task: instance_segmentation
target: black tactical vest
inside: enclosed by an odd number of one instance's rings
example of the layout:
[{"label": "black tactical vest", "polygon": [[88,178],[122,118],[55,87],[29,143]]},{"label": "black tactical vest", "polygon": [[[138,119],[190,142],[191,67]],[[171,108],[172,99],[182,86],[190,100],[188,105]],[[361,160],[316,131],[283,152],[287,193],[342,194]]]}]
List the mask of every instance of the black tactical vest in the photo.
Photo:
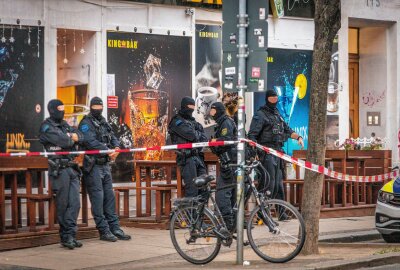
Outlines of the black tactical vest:
[{"label": "black tactical vest", "polygon": [[262,109],[261,110],[267,120],[271,124],[265,125],[260,135],[259,142],[263,145],[270,147],[277,148],[275,147],[281,148],[286,140],[287,138],[284,131],[284,121],[282,117],[277,113],[275,113]]}]

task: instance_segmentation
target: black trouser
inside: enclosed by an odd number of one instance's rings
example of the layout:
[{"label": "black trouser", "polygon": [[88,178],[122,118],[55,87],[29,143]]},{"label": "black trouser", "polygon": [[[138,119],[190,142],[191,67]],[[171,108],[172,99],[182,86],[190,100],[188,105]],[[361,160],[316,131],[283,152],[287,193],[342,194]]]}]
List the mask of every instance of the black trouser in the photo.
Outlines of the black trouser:
[{"label": "black trouser", "polygon": [[185,185],[184,190],[185,188],[185,197],[194,197],[198,195],[199,195],[198,189],[194,184],[193,179],[201,175],[206,174],[207,174],[207,172],[203,159],[196,155],[188,157],[186,157],[184,164],[180,165],[181,175],[183,182]]},{"label": "black trouser", "polygon": [[50,167],[49,172],[49,177],[51,184],[53,193],[55,194],[56,212],[58,222],[60,227],[59,232],[60,238],[63,242],[76,237],[77,227],[77,219],[79,214],[80,206],[80,185],[79,174],[76,170],[69,168],[60,169],[57,177],[52,176],[52,170]]},{"label": "black trouser", "polygon": [[92,214],[94,218],[96,224],[96,228],[99,230],[100,234],[111,232],[120,229],[119,220],[115,210],[115,196],[113,190],[111,173],[109,164],[101,165],[95,164],[89,174],[84,174],[84,179],[90,199],[91,205]]},{"label": "black trouser", "polygon": [[[233,210],[232,210],[236,200],[235,199],[236,195],[235,194],[235,187],[227,188],[223,188],[223,187],[234,184],[236,180],[235,177],[235,168],[229,167],[228,168],[228,164],[220,165],[220,175],[217,181],[217,186],[216,201],[219,208],[223,216],[228,216],[233,215]],[[231,161],[232,165],[236,163],[236,158]]]},{"label": "black trouser", "polygon": [[270,191],[271,193],[270,197],[273,199],[280,199],[284,200],[285,198],[283,184],[283,164],[279,158],[270,154],[265,154],[261,159],[262,164],[267,171],[267,176],[261,170],[261,180],[258,187],[258,190],[263,192]]}]

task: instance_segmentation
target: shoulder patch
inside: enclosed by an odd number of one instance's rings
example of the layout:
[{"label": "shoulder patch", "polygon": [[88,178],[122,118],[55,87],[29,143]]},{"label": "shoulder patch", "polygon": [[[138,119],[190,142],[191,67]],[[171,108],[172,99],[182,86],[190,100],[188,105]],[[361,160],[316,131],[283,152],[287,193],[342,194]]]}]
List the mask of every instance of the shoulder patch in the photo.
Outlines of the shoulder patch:
[{"label": "shoulder patch", "polygon": [[86,132],[90,129],[89,128],[88,124],[83,124],[80,129],[81,131],[85,133]]},{"label": "shoulder patch", "polygon": [[223,128],[221,131],[221,135],[224,136],[226,135],[228,131],[227,128]]},{"label": "shoulder patch", "polygon": [[176,125],[177,126],[178,126],[182,124],[184,122],[182,120],[178,119],[178,121],[177,119],[175,123]]},{"label": "shoulder patch", "polygon": [[259,116],[258,115],[254,115],[253,118],[254,120],[258,120],[259,118]]},{"label": "shoulder patch", "polygon": [[46,124],[42,126],[42,132],[44,133],[51,127],[47,124]]}]

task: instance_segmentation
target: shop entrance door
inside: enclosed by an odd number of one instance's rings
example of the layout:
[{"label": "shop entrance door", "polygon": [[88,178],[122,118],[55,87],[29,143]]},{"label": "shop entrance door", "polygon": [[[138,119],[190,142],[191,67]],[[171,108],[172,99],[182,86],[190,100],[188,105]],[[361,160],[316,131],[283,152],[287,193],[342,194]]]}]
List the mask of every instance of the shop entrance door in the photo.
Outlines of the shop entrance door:
[{"label": "shop entrance door", "polygon": [[359,138],[359,62],[358,55],[349,55],[349,122],[350,120],[349,127],[350,127],[349,132],[349,138]]}]

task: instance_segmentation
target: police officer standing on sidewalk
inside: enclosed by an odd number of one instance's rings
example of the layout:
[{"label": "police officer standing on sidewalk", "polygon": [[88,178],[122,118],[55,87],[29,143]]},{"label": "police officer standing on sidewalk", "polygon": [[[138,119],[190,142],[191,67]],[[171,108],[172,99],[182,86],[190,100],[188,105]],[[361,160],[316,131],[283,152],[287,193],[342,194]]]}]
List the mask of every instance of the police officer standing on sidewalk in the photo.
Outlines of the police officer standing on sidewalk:
[{"label": "police officer standing on sidewalk", "polygon": [[[80,208],[80,179],[81,173],[77,163],[73,162],[74,155],[67,155],[59,156],[48,156],[49,168],[49,178],[53,192],[55,196],[57,219],[60,227],[59,232],[61,243],[64,247],[71,249],[82,246],[82,243],[76,240],[77,224],[77,220]],[[83,139],[82,133],[70,126],[63,120],[64,116],[64,105],[60,100],[54,99],[48,103],[48,109],[50,117],[45,119],[40,128],[40,133],[39,138],[44,147],[47,152],[64,151],[72,151],[77,150],[77,143],[81,143]]]},{"label": "police officer standing on sidewalk", "polygon": [[[303,138],[292,130],[284,121],[276,107],[278,100],[278,96],[274,90],[268,90],[266,93],[266,104],[258,110],[256,114],[253,116],[248,134],[249,139],[267,147],[283,152],[282,147],[289,137],[290,138],[297,140],[299,145],[303,148],[304,147]],[[271,193],[271,197],[284,200],[283,178],[285,170],[283,160],[281,160],[277,157],[259,150],[258,154],[259,158],[269,175],[269,179],[264,179],[266,175],[262,174],[262,178],[259,186],[259,190],[265,190],[266,187]],[[269,182],[268,187],[263,186]]]},{"label": "police officer standing on sidewalk", "polygon": [[[119,219],[115,211],[115,198],[112,185],[112,177],[109,162],[117,157],[119,153],[115,153],[110,154],[90,155],[86,155],[83,163],[84,179],[89,195],[92,207],[92,214],[96,223],[96,227],[99,231],[101,240],[114,242],[118,240],[128,240],[132,238],[120,229]],[[90,102],[90,113],[82,119],[79,126],[79,130],[83,133],[84,139],[83,145],[86,150],[100,150],[119,149],[119,141],[115,136],[110,125],[102,115],[103,107],[103,101],[98,97],[93,97]]]},{"label": "police officer standing on sidewalk", "polygon": [[[192,116],[195,106],[195,100],[190,97],[184,97],[181,102],[181,108],[177,114],[172,118],[169,124],[168,129],[171,139],[172,144],[204,142],[208,141],[201,124],[195,121],[194,117]],[[196,148],[192,149],[186,149],[178,150],[176,160],[177,164],[180,168],[185,190],[185,197],[194,197],[198,195],[198,190],[192,181],[196,177],[207,173],[207,171],[204,162],[204,156],[200,149]]]},{"label": "police officer standing on sidewalk", "polygon": [[[216,194],[216,198],[217,204],[223,216],[225,222],[229,230],[234,229],[234,218],[233,207],[235,203],[235,196],[234,187],[224,188],[226,186],[234,184],[236,180],[235,175],[235,168],[229,167],[229,164],[237,164],[237,150],[236,145],[229,145],[227,146],[211,147],[212,152],[218,156],[220,164],[220,176],[217,182],[217,189],[219,189]],[[211,105],[210,114],[217,124],[215,128],[215,134],[212,141],[232,141],[237,140],[237,128],[233,119],[226,114],[225,106],[220,102],[216,102]]]}]

